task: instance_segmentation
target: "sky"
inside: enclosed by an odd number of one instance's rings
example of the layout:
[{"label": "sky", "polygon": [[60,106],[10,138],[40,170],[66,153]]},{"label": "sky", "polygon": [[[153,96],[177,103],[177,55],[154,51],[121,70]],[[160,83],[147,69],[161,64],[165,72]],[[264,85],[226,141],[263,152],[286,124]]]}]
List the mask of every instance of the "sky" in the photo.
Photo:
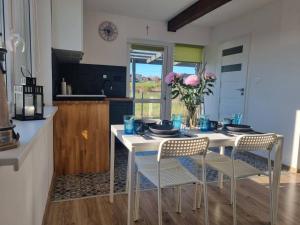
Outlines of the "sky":
[{"label": "sky", "polygon": [[[161,70],[162,66],[161,65],[145,64],[136,64],[136,74],[141,74],[145,76],[158,76],[161,74]],[[173,69],[174,72],[181,73],[193,74],[195,73],[195,69],[192,67],[190,67],[174,66]],[[132,75],[132,67],[130,67],[130,72]]]}]

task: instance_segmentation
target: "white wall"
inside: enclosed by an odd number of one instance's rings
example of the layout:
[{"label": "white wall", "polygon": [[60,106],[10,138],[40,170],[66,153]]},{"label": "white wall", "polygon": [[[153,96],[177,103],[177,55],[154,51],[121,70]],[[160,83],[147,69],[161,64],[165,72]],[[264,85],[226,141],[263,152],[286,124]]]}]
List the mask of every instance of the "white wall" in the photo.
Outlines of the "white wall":
[{"label": "white wall", "polygon": [[[84,52],[83,63],[97,64],[112,65],[127,66],[127,41],[131,39],[142,39],[174,43],[181,43],[201,45],[207,45],[210,39],[210,28],[201,28],[190,26],[186,26],[175,33],[167,32],[167,28],[165,23],[134,18],[123,16],[97,12],[91,12],[84,9]],[[99,24],[106,20],[114,22],[118,28],[118,37],[115,41],[109,42],[102,40],[98,33],[98,28]],[[146,26],[149,25],[149,34],[147,37]]]},{"label": "white wall", "polygon": [[[299,116],[297,112],[300,108],[300,90],[299,86],[300,82],[300,66],[299,62],[300,56],[300,0],[277,0],[262,8],[227,23],[215,27],[212,32],[212,42],[206,49],[207,54],[208,68],[216,71],[216,66],[218,63],[217,50],[220,43],[250,34],[251,41],[250,45],[248,86],[246,110],[246,122],[250,124],[257,130],[266,132],[271,131],[279,133],[285,136],[283,159],[284,164],[290,165],[295,168],[300,168],[299,157],[300,157],[299,150],[299,117],[296,125],[296,114]],[[215,117],[218,109],[218,90],[216,90],[216,96],[208,98],[206,111]]]}]

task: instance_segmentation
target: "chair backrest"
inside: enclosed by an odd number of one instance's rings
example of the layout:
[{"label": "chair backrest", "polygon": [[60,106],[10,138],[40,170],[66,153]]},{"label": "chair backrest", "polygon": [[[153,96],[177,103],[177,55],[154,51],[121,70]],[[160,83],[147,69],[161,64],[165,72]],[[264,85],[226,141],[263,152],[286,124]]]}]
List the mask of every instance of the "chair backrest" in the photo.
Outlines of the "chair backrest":
[{"label": "chair backrest", "polygon": [[277,141],[277,135],[272,133],[268,133],[270,134],[249,135],[243,135],[238,138],[237,139],[235,143],[235,151],[254,151],[263,150],[270,151],[272,150],[274,145]]},{"label": "chair backrest", "polygon": [[184,156],[201,155],[206,155],[207,150],[209,143],[209,139],[206,137],[202,138],[183,138],[169,139],[161,143],[160,146],[158,153],[158,161],[163,158],[167,158]]}]

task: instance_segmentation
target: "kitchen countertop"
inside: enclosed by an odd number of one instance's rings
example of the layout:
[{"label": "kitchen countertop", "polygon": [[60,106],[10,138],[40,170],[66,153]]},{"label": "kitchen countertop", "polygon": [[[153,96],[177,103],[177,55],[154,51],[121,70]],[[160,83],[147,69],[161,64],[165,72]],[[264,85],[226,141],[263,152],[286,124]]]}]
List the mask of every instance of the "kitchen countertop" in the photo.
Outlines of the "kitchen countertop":
[{"label": "kitchen countertop", "polygon": [[126,97],[120,98],[113,98],[107,97],[109,98],[105,98],[109,101],[133,101],[133,98]]},{"label": "kitchen countertop", "polygon": [[8,166],[12,165],[16,171],[20,168],[22,163],[25,159],[31,149],[31,145],[33,144],[41,129],[46,126],[48,122],[52,120],[57,110],[57,107],[51,106],[45,106],[44,110],[44,114],[45,120],[25,121],[21,121],[13,120],[13,123],[16,125],[15,132],[18,132],[20,135],[20,145],[16,148],[9,150],[0,152],[0,166]]},{"label": "kitchen countertop", "polygon": [[121,97],[117,98],[113,97],[106,97],[105,99],[101,100],[71,100],[73,99],[67,100],[61,100],[57,99],[53,101],[55,103],[53,104],[66,103],[70,103],[74,102],[72,103],[79,102],[90,103],[110,101],[133,101],[133,98],[125,97]]}]

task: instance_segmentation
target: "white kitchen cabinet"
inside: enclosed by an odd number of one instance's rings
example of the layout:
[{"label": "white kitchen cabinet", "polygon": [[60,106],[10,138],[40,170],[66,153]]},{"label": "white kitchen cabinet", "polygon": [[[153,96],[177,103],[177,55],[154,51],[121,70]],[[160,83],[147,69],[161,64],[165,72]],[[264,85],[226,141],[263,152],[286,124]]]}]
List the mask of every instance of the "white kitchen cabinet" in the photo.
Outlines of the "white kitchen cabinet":
[{"label": "white kitchen cabinet", "polygon": [[52,48],[59,49],[75,51],[83,51],[83,0],[52,0]]}]

